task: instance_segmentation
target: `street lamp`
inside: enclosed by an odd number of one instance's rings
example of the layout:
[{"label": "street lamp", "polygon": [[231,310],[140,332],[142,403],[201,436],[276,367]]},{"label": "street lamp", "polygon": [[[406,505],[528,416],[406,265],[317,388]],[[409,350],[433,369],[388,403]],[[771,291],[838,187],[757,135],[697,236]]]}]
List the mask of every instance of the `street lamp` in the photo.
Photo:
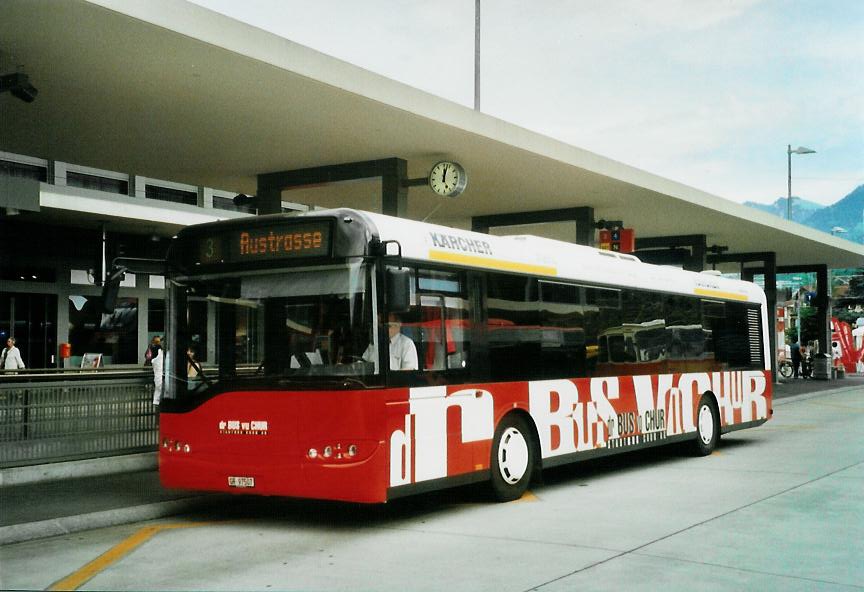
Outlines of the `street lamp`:
[{"label": "street lamp", "polygon": [[791,144],[787,146],[788,172],[788,187],[787,210],[787,220],[791,220],[792,206],[791,179],[791,154],[811,154],[817,151],[801,146],[792,151]]}]

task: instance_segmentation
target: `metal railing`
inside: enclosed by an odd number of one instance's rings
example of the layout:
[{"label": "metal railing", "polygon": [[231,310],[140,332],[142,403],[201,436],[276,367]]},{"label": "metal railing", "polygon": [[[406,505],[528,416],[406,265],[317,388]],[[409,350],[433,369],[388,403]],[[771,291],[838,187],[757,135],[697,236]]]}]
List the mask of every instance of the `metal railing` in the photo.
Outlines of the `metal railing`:
[{"label": "metal railing", "polygon": [[137,370],[91,372],[84,373],[19,372],[13,375],[6,373],[0,376],[0,468],[101,457],[155,450],[158,436],[158,415],[152,403],[152,372]]}]

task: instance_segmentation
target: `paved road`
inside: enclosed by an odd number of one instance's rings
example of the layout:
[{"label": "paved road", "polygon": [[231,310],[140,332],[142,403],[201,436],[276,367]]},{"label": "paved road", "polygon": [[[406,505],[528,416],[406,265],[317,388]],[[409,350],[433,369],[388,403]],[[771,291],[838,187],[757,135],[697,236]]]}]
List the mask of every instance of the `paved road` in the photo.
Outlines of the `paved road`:
[{"label": "paved road", "polygon": [[862,590],[864,584],[864,389],[855,389],[778,399],[774,419],[762,427],[725,436],[720,451],[706,458],[691,458],[678,449],[660,449],[548,471],[544,482],[522,500],[507,504],[486,503],[477,489],[462,489],[405,500],[382,507],[265,499],[237,499],[206,514],[102,529],[0,547],[0,588],[44,589],[53,585],[86,590],[490,590],[494,592],[540,590]]}]

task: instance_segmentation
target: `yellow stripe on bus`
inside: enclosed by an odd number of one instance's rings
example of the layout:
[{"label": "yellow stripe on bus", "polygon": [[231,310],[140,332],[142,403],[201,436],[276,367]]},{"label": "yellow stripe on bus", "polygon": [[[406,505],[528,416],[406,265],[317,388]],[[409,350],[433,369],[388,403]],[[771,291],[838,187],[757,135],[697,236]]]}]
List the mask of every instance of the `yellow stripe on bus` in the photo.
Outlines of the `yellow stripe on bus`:
[{"label": "yellow stripe on bus", "polygon": [[496,259],[487,258],[464,254],[430,250],[429,257],[432,260],[500,270],[511,271],[551,276],[557,276],[557,267],[514,262]]},{"label": "yellow stripe on bus", "polygon": [[698,295],[743,301],[747,301],[748,299],[747,295],[717,290],[701,288],[695,288],[694,293]]}]

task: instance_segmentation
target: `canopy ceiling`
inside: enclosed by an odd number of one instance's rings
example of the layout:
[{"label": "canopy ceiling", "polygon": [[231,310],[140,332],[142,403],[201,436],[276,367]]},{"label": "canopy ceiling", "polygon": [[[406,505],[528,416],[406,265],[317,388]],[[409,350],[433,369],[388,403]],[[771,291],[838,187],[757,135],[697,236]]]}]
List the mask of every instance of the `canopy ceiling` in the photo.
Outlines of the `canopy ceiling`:
[{"label": "canopy ceiling", "polygon": [[[864,247],[752,209],[543,136],[372,73],[181,0],[124,1],[120,0],[4,0],[0,5],[0,74],[14,71],[20,64],[40,93],[33,103],[25,103],[6,93],[0,96],[0,150],[219,189],[255,193],[258,173],[393,157],[407,159],[410,177],[423,177],[437,160],[458,160],[469,173],[469,187],[462,196],[442,203],[425,187],[410,188],[408,218],[422,219],[440,205],[430,221],[465,226],[474,215],[592,206],[598,219],[622,220],[642,237],[705,233],[709,244],[727,245],[732,252],[776,251],[778,265],[819,264],[840,267],[861,265]],[[380,185],[374,180],[287,191],[285,201],[380,210]]]}]

